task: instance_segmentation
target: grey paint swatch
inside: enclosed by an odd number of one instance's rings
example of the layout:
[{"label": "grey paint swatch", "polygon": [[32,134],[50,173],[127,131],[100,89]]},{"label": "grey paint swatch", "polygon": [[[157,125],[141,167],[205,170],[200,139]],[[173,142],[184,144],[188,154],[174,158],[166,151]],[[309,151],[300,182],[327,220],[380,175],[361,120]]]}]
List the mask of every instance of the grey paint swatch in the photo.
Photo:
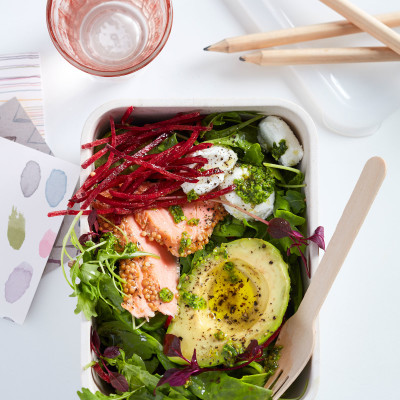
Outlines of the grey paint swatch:
[{"label": "grey paint swatch", "polygon": [[40,183],[41,177],[41,172],[39,164],[33,160],[27,162],[27,163],[21,174],[20,182],[21,190],[24,196],[25,197],[29,197],[33,195],[37,189]]}]

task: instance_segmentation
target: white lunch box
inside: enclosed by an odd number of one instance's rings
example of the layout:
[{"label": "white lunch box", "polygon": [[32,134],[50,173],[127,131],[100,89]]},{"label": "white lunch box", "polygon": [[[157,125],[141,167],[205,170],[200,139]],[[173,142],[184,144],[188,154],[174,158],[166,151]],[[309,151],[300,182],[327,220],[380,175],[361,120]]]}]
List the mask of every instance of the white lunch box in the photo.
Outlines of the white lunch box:
[{"label": "white lunch box", "polygon": [[[111,116],[118,122],[129,106],[135,106],[134,114],[136,119],[149,121],[163,119],[174,116],[178,113],[198,111],[203,114],[240,110],[258,111],[266,115],[274,115],[282,117],[291,127],[300,141],[304,149],[304,156],[299,167],[305,175],[305,192],[307,203],[308,237],[318,227],[318,162],[317,135],[315,126],[309,115],[301,108],[293,103],[279,99],[267,98],[254,100],[248,99],[235,100],[217,99],[164,100],[124,99],[109,102],[96,109],[89,117],[83,129],[81,140],[82,144],[90,142],[109,130],[109,117]],[[300,394],[307,384],[307,389],[303,399],[310,400],[316,397],[319,381],[319,346],[317,333],[316,346],[312,358],[302,373],[290,389],[290,397]],[[82,314],[81,337],[81,378],[82,386],[94,392],[101,389],[101,383],[94,379],[91,368],[83,369],[85,365],[92,361],[92,353],[90,349],[90,339],[91,321],[87,321]],[[318,266],[318,250],[316,245],[310,245],[308,249],[307,257],[312,274]],[[92,155],[92,149],[81,150],[81,163]],[[85,180],[92,169],[81,170],[81,185]],[[86,219],[82,219],[81,228],[81,233],[87,232],[88,228]],[[308,278],[304,277],[304,283],[308,286]]]}]

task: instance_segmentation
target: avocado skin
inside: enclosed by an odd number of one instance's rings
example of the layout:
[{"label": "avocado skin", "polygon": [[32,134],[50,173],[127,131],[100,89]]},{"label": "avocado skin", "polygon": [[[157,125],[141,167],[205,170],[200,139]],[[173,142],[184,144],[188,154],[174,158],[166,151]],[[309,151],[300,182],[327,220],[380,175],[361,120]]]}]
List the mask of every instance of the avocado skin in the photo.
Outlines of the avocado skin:
[{"label": "avocado skin", "polygon": [[[195,267],[179,290],[189,292],[205,299],[207,303],[207,308],[194,310],[180,299],[178,315],[174,317],[167,332],[182,338],[181,345],[182,353],[187,359],[191,359],[195,347],[199,366],[211,366],[230,362],[226,348],[241,353],[254,338],[260,344],[264,343],[276,330],[281,324],[289,302],[290,284],[287,265],[278,249],[268,242],[259,239],[243,238],[223,245],[215,252],[211,254]],[[237,277],[232,280],[232,273],[223,268],[227,262],[235,265],[233,272]],[[181,358],[171,357],[171,361],[178,363],[185,363]],[[225,335],[217,335],[220,331]]]}]

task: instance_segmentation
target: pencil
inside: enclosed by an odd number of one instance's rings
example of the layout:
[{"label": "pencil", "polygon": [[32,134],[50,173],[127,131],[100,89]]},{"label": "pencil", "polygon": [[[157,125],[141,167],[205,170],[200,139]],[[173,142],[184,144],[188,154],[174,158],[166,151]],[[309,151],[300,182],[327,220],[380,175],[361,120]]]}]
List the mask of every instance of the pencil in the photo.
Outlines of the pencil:
[{"label": "pencil", "polygon": [[368,33],[399,54],[400,54],[400,35],[396,32],[371,15],[346,0],[319,0],[323,3],[343,16],[362,30]]},{"label": "pencil", "polygon": [[260,50],[252,52],[240,57],[240,60],[264,66],[293,65],[320,64],[352,63],[371,62],[400,61],[400,55],[386,47],[354,47],[350,48],[318,48],[296,49],[278,49]]},{"label": "pencil", "polygon": [[[203,50],[228,53],[243,51],[253,50],[314,40],[352,34],[361,32],[360,28],[348,21],[344,20],[332,22],[285,29],[228,38],[207,47]],[[391,13],[381,14],[376,16],[377,19],[389,27],[400,26],[400,11]]]}]

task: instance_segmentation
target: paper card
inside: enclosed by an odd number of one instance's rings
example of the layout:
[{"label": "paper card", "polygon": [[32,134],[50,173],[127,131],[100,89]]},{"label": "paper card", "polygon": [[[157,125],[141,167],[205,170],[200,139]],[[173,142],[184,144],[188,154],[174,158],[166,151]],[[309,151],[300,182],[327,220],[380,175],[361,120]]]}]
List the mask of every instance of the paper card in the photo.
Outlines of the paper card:
[{"label": "paper card", "polygon": [[0,136],[43,152],[47,154],[52,154],[51,150],[39,132],[37,128],[31,120],[22,106],[22,105],[15,97],[0,106]]},{"label": "paper card", "polygon": [[[25,111],[20,102],[15,98],[13,98],[0,106],[0,136],[21,144],[43,152],[47,154],[52,154],[51,150]],[[51,253],[48,259],[44,274],[49,272],[60,266],[60,254],[62,245],[62,241],[73,220],[73,216],[65,216],[62,225]],[[71,248],[71,256],[75,256],[78,252]],[[75,230],[79,237],[78,225]],[[1,84],[0,89],[1,92]]]},{"label": "paper card", "polygon": [[20,324],[24,322],[48,258],[52,249],[62,222],[62,217],[50,218],[46,215],[51,211],[66,209],[68,200],[72,195],[79,176],[79,166],[0,137],[0,184],[2,189],[0,209],[0,244],[2,259],[0,270],[0,317],[6,317]]},{"label": "paper card", "polygon": [[5,54],[0,55],[0,104],[7,101],[11,98],[16,97],[21,103],[38,130],[41,136],[45,136],[44,124],[43,101],[43,97],[41,83],[41,65],[39,52],[28,52],[27,53]]}]

